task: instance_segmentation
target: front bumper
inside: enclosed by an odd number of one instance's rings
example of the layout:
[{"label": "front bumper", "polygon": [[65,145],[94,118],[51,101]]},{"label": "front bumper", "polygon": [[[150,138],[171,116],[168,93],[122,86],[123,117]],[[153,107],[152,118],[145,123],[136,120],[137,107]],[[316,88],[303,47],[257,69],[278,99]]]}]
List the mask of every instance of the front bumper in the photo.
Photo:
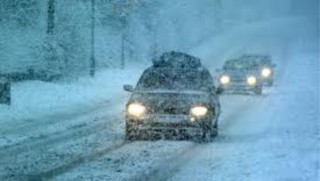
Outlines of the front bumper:
[{"label": "front bumper", "polygon": [[126,122],[126,135],[127,139],[151,140],[164,139],[173,139],[177,140],[194,139],[198,139],[202,136],[204,129],[209,123],[210,118],[208,117],[201,119],[197,119],[187,115],[150,115],[148,116],[144,116],[140,118],[127,117]]},{"label": "front bumper", "polygon": [[262,82],[264,83],[268,83],[269,84],[273,82],[273,76],[269,76],[271,77],[262,78]]},{"label": "front bumper", "polygon": [[253,86],[248,85],[246,82],[231,82],[233,83],[229,83],[225,85],[224,84],[220,84],[220,87],[225,91],[230,91],[234,92],[234,91],[238,92],[242,92],[253,91],[257,89],[258,87],[259,89],[260,84],[257,84]]}]

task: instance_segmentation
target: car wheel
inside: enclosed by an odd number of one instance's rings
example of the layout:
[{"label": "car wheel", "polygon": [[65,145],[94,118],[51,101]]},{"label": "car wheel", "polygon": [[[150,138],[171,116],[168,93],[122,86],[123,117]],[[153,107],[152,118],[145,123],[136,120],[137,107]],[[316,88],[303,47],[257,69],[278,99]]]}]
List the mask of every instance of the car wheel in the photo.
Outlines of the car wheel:
[{"label": "car wheel", "polygon": [[212,132],[212,136],[214,137],[218,136],[218,122],[217,122],[213,125]]},{"label": "car wheel", "polygon": [[203,130],[202,136],[201,138],[201,142],[208,143],[213,141],[214,139],[218,134],[218,129],[213,127],[211,129],[207,130]]},{"label": "car wheel", "polygon": [[131,125],[127,124],[126,123],[125,134],[125,140],[132,141],[136,140],[137,139],[137,135],[135,130],[133,129]]},{"label": "car wheel", "polygon": [[216,94],[221,95],[219,94],[223,94],[224,90],[221,86],[219,86],[216,91]]},{"label": "car wheel", "polygon": [[254,92],[255,94],[260,95],[262,94],[262,86],[260,86],[256,88],[255,87]]},{"label": "car wheel", "polygon": [[267,82],[267,86],[272,86],[273,84],[273,80]]}]

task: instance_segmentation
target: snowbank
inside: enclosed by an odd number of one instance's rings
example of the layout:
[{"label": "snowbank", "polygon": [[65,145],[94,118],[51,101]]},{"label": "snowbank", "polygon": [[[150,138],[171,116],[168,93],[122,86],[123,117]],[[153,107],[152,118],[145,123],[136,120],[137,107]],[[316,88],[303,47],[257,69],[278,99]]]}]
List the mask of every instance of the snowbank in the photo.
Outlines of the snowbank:
[{"label": "snowbank", "polygon": [[129,68],[124,70],[116,69],[109,69],[98,72],[95,78],[84,77],[74,82],[49,83],[38,81],[29,81],[21,83],[12,84],[12,106],[0,106],[0,125],[5,125],[6,123],[21,119],[25,120],[32,119],[65,112],[75,111],[75,112],[86,108],[104,105],[112,100],[113,106],[123,106],[123,101],[119,101],[128,94],[124,92],[122,88],[123,84],[136,84],[138,77],[142,72],[144,67],[140,67],[136,68]]}]

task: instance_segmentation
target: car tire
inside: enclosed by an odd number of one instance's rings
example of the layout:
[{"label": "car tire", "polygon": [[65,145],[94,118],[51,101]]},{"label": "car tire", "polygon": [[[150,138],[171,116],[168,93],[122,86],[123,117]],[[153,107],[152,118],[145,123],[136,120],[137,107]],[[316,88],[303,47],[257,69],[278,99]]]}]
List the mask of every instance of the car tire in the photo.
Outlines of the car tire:
[{"label": "car tire", "polygon": [[216,91],[216,94],[220,95],[224,93],[225,90],[224,89],[222,86],[219,86]]},{"label": "car tire", "polygon": [[256,87],[254,90],[254,93],[258,95],[261,95],[262,93],[262,86],[258,86],[260,87]]},{"label": "car tire", "polygon": [[218,130],[216,126],[216,128],[214,127],[210,128],[212,129],[207,130],[203,130],[202,134],[201,139],[200,141],[204,143],[208,143],[213,142],[215,137],[218,135]]},{"label": "car tire", "polygon": [[132,127],[132,126],[126,123],[125,134],[125,140],[132,141],[136,140],[137,138],[136,132]]},{"label": "car tire", "polygon": [[132,132],[130,132],[126,131],[125,136],[125,140],[129,141],[133,141],[136,140],[136,136],[133,135]]},{"label": "car tire", "polygon": [[273,80],[267,82],[267,86],[269,86],[269,87],[273,85]]}]

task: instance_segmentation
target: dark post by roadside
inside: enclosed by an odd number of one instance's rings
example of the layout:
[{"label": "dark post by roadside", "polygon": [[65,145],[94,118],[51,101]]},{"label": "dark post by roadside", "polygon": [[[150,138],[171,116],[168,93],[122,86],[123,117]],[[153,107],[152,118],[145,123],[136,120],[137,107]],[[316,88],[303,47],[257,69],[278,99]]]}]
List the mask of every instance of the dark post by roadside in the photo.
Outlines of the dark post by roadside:
[{"label": "dark post by roadside", "polygon": [[95,76],[96,63],[95,60],[95,0],[91,0],[91,9],[92,7],[91,16],[91,48],[90,65],[90,76],[93,77]]},{"label": "dark post by roadside", "polygon": [[54,25],[55,18],[54,13],[55,15],[55,0],[49,0],[48,3],[48,16],[47,29],[47,33],[48,35],[52,35],[54,30],[55,24]]},{"label": "dark post by roadside", "polygon": [[9,80],[5,78],[1,78],[0,76],[0,104],[5,104],[10,105],[11,103],[11,85]]}]

